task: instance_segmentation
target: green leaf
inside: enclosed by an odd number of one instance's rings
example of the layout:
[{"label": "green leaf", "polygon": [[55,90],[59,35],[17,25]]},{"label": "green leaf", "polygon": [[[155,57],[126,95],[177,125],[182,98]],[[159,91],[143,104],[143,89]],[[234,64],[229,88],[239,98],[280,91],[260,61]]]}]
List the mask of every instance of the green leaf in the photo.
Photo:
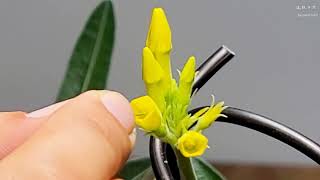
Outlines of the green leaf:
[{"label": "green leaf", "polygon": [[[143,180],[144,175],[149,169],[149,168],[145,170],[135,176],[131,178],[131,180]],[[130,178],[123,178],[125,179],[129,179]]]},{"label": "green leaf", "polygon": [[148,168],[150,168],[151,163],[149,158],[138,158],[140,159],[135,159],[128,161],[121,171],[120,170],[119,177],[127,180],[131,179],[136,178],[136,179],[143,178],[145,173],[147,172]]},{"label": "green leaf", "polygon": [[56,101],[61,101],[75,96],[85,91],[92,89],[104,89],[106,85],[107,74],[108,74],[111,58],[114,40],[114,35],[115,23],[112,2],[110,1],[102,1],[95,9],[88,20],[81,34],[78,39],[71,56],[65,76]]},{"label": "green leaf", "polygon": [[[136,159],[128,161],[124,168],[120,171],[119,176],[121,178],[128,180],[130,179],[135,180],[150,179],[150,176],[152,176],[151,165],[150,159],[148,158],[138,158],[140,159]],[[192,158],[191,162],[195,172],[197,180],[225,180],[225,177],[215,168],[204,160],[200,158]]]},{"label": "green leaf", "polygon": [[191,160],[193,168],[194,168],[196,174],[197,180],[225,180],[226,178],[215,168],[210,164],[204,160],[200,158],[192,158]]},{"label": "green leaf", "polygon": [[141,173],[136,176],[131,179],[133,180],[152,180],[154,179],[154,175],[151,167],[148,168]]}]

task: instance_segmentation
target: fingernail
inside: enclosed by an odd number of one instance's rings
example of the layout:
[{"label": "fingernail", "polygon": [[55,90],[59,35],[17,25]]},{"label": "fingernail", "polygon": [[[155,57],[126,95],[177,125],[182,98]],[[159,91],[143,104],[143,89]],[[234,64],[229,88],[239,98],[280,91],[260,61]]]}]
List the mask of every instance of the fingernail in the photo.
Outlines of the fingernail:
[{"label": "fingernail", "polygon": [[101,100],[104,105],[109,112],[121,123],[121,125],[127,129],[129,133],[132,131],[134,124],[134,118],[132,110],[129,102],[124,96],[119,93],[111,91],[107,91],[103,96],[102,94]]},{"label": "fingernail", "polygon": [[51,105],[35,111],[31,112],[26,115],[27,117],[36,118],[47,116],[53,113],[54,112],[66,103],[69,100],[65,100],[67,101],[64,101]]},{"label": "fingernail", "polygon": [[135,127],[129,135],[129,139],[131,144],[131,148],[132,150],[135,144],[136,138],[137,131],[136,133],[136,129]]}]

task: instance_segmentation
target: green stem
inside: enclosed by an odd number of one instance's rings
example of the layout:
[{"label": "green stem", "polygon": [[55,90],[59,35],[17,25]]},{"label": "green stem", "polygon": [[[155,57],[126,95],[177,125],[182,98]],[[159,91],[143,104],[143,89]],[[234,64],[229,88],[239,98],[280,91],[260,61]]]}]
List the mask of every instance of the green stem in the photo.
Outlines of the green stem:
[{"label": "green stem", "polygon": [[176,156],[177,162],[179,167],[180,175],[181,180],[197,180],[197,179],[191,160],[191,158],[187,158],[183,156],[180,152],[180,151],[175,148],[173,148]]}]

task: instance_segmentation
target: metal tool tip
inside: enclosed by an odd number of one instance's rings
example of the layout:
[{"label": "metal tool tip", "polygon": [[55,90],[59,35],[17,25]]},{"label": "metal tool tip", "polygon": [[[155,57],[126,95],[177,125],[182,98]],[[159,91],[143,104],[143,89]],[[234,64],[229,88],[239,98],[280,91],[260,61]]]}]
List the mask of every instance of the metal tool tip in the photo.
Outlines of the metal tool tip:
[{"label": "metal tool tip", "polygon": [[224,49],[234,56],[235,56],[235,53],[231,50],[225,45],[222,45],[223,50]]}]

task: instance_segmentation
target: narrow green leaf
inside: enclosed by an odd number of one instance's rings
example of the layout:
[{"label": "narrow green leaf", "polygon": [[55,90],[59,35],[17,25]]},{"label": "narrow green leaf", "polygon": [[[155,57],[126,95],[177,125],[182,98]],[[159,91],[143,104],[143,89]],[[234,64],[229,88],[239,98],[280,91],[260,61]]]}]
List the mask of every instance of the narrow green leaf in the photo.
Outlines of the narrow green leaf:
[{"label": "narrow green leaf", "polygon": [[149,168],[145,170],[135,176],[130,179],[132,180],[143,180],[144,176],[144,175],[149,169]]},{"label": "narrow green leaf", "polygon": [[[153,174],[151,170],[151,163],[149,158],[140,158],[138,159],[130,160],[119,173],[119,177],[127,180],[132,179],[137,180],[150,179],[150,178]],[[226,178],[215,168],[207,162],[204,160],[200,158],[193,158],[191,159],[192,167],[193,167],[196,174],[196,176],[197,180],[226,180]]]},{"label": "narrow green leaf", "polygon": [[135,159],[128,161],[121,171],[120,170],[119,177],[121,178],[130,180],[129,179],[137,178],[142,177],[140,178],[144,177],[145,171],[150,167],[151,163],[149,158],[138,158],[140,159]]},{"label": "narrow green leaf", "polygon": [[200,158],[192,158],[192,165],[195,171],[197,178],[197,180],[225,180],[226,178],[215,168],[210,164],[204,160]]},{"label": "narrow green leaf", "polygon": [[90,16],[81,34],[78,39],[71,56],[65,76],[56,101],[61,101],[75,96],[85,91],[92,89],[104,89],[106,85],[107,75],[109,70],[114,40],[114,35],[115,23],[112,2],[110,1],[102,1],[96,8]]},{"label": "narrow green leaf", "polygon": [[155,177],[154,176],[153,172],[152,167],[150,167],[148,168],[141,173],[136,176],[131,179],[133,180],[154,180]]}]

